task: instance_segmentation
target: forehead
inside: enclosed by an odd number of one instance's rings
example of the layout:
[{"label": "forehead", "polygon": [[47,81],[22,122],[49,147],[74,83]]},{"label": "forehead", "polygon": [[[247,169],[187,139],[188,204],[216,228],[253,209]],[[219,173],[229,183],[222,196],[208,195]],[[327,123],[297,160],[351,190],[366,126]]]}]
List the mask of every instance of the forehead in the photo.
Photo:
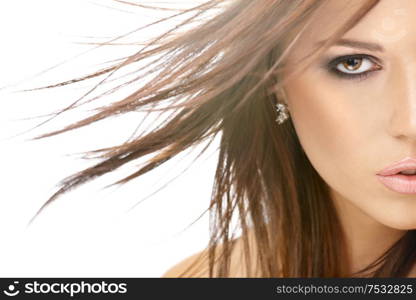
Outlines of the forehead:
[{"label": "forehead", "polygon": [[[396,47],[398,43],[408,42],[406,37],[415,36],[416,32],[416,0],[380,0],[365,16],[342,36],[344,38],[359,39],[380,44],[386,48],[391,47]],[[303,57],[317,46],[317,42],[327,39],[338,29],[346,23],[351,17],[360,12],[366,1],[358,0],[347,0],[343,1],[333,0],[329,0],[317,9],[313,17],[297,42],[291,53],[291,57]]]}]

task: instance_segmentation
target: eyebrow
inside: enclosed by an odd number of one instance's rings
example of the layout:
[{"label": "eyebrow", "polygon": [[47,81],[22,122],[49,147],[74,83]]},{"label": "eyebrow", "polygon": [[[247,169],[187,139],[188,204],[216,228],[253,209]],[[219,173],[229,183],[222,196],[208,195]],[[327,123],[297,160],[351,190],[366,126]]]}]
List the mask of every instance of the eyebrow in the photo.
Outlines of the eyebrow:
[{"label": "eyebrow", "polygon": [[[384,50],[383,46],[380,45],[375,43],[361,41],[348,39],[342,38],[344,39],[340,39],[335,43],[329,47],[337,45],[341,46],[345,46],[353,48],[363,49],[371,51],[376,51],[383,52]],[[326,41],[327,40],[323,40],[316,43],[319,45],[323,45]]]}]

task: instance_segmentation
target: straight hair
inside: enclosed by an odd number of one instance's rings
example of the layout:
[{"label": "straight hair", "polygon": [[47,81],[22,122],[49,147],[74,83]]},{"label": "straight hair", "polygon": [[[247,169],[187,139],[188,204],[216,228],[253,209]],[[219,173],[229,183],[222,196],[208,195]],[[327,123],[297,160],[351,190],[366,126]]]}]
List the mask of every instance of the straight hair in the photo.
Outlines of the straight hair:
[{"label": "straight hair", "polygon": [[[281,125],[276,124],[274,107],[279,97],[278,91],[288,79],[282,75],[287,66],[284,60],[310,23],[318,17],[317,11],[329,0],[236,0],[230,1],[210,0],[174,15],[192,14],[184,22],[149,41],[140,51],[118,61],[113,65],[82,77],[39,88],[55,88],[108,74],[105,80],[118,70],[138,62],[148,62],[136,70],[144,73],[122,85],[133,85],[144,81],[151,75],[155,75],[134,92],[110,105],[100,107],[96,113],[61,129],[35,137],[41,139],[79,128],[109,117],[134,111],[153,112],[172,112],[154,130],[116,146],[85,152],[86,155],[98,155],[103,161],[61,180],[58,191],[45,202],[36,215],[46,206],[63,194],[102,175],[116,170],[127,163],[147,155],[153,155],[138,170],[113,184],[123,184],[160,166],[185,150],[206,141],[210,144],[219,132],[221,137],[218,158],[210,204],[206,211],[210,211],[209,277],[230,277],[230,255],[235,244],[231,223],[236,210],[243,237],[247,277],[336,277],[366,276],[373,277],[406,277],[415,261],[416,247],[415,230],[410,230],[380,257],[366,268],[352,274],[347,257],[345,235],[330,195],[328,186],[311,164],[302,148],[290,119]],[[326,42],[299,62],[292,76],[299,72],[318,55],[360,21],[379,1],[365,0],[346,22],[334,25],[334,32]],[[180,32],[181,28],[213,10],[220,11],[191,29]],[[254,255],[247,236],[250,226],[253,231],[256,251]],[[182,273],[181,277],[190,277],[196,269],[191,267]],[[58,113],[74,108],[79,100]],[[215,252],[219,244],[222,248],[219,255]],[[252,258],[254,256],[257,268],[253,269]]]}]

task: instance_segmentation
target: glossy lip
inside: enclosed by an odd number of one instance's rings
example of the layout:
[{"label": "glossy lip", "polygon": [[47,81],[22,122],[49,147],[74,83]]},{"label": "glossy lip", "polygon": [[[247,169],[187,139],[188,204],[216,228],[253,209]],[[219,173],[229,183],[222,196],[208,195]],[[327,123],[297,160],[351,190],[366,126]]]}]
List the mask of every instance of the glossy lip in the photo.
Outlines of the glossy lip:
[{"label": "glossy lip", "polygon": [[389,189],[403,194],[416,194],[416,175],[407,175],[397,174],[401,171],[406,170],[416,169],[416,159],[406,157],[406,158],[384,169],[377,174],[378,179]]},{"label": "glossy lip", "polygon": [[404,170],[409,170],[416,169],[416,159],[410,157],[406,157],[406,158],[380,171],[377,175],[385,176],[394,175]]}]

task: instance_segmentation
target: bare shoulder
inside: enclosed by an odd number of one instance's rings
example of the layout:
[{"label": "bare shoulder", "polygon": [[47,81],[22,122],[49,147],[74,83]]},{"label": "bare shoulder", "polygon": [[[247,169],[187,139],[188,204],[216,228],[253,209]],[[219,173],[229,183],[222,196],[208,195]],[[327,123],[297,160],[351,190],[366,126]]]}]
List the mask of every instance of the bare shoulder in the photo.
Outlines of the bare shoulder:
[{"label": "bare shoulder", "polygon": [[[208,249],[204,249],[184,259],[166,271],[161,277],[186,277],[209,278],[209,270]],[[243,239],[241,236],[233,240],[235,244],[232,249],[230,260],[230,277],[247,277],[247,270],[244,261],[245,257],[244,256]],[[254,246],[253,239],[253,234],[251,230],[249,230],[249,238],[250,248]],[[222,246],[221,244],[217,246],[218,253],[216,249],[216,258],[222,250]],[[214,262],[214,274],[218,266]],[[254,258],[250,259],[254,262]]]},{"label": "bare shoulder", "polygon": [[207,249],[205,249],[192,255],[184,259],[167,270],[161,277],[209,277],[208,258],[208,253]]}]

